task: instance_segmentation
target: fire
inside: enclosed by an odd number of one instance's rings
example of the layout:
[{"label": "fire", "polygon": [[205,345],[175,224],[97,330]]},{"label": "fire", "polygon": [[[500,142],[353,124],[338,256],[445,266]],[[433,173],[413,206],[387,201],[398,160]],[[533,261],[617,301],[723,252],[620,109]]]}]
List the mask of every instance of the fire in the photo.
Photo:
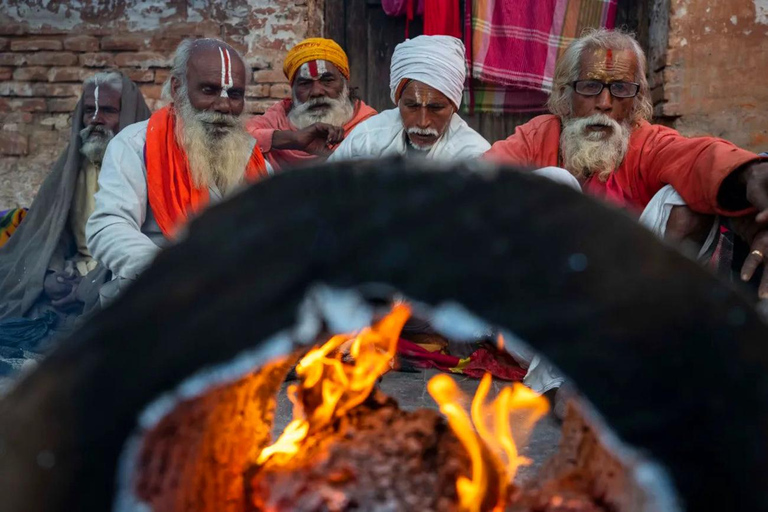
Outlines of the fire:
[{"label": "fire", "polygon": [[438,404],[454,432],[465,447],[472,461],[472,473],[470,478],[462,477],[457,480],[457,489],[461,510],[465,512],[479,512],[489,487],[489,467],[504,468],[499,472],[497,510],[502,510],[506,499],[508,485],[512,482],[520,466],[530,464],[530,460],[519,455],[517,446],[524,443],[533,426],[548,410],[548,401],[520,383],[503,388],[494,401],[487,405],[486,399],[491,386],[491,376],[487,373],[481,381],[471,405],[471,419],[462,405],[467,399],[449,375],[437,375],[428,381],[428,391]]},{"label": "fire", "polygon": [[[294,419],[287,425],[282,434],[274,444],[262,450],[257,460],[261,465],[274,455],[281,454],[287,460],[298,451],[303,440],[312,433],[319,430],[361,403],[369,396],[378,378],[389,369],[396,353],[398,339],[403,326],[412,312],[407,304],[396,304],[388,315],[372,327],[363,330],[355,336],[348,334],[334,336],[322,346],[309,351],[295,367],[300,382],[289,387],[288,394],[294,406]],[[347,346],[355,364],[345,364],[342,360],[341,346]]]}]

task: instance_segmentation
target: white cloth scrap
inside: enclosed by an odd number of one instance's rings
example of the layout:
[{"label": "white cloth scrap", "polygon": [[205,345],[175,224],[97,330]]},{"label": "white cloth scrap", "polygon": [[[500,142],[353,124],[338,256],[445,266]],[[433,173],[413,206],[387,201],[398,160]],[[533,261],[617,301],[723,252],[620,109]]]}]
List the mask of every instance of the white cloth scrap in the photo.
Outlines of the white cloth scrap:
[{"label": "white cloth scrap", "polygon": [[416,80],[436,89],[446,95],[458,109],[461,102],[466,78],[465,47],[461,40],[451,36],[435,35],[429,36],[424,35],[404,41],[396,46],[391,62],[390,85],[392,102],[396,103],[395,94],[400,82],[404,79]]}]

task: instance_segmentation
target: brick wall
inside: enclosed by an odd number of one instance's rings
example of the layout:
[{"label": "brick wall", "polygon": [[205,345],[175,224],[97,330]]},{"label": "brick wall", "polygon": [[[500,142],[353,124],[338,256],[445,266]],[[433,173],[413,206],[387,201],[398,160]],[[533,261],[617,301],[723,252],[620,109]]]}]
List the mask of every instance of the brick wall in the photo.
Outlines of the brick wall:
[{"label": "brick wall", "polygon": [[734,0],[715,2],[708,0],[654,0],[660,17],[659,32],[668,31],[668,39],[664,39],[664,48],[652,48],[663,39],[651,37],[651,78],[655,86],[656,113],[664,121],[687,135],[713,135],[724,138],[752,151],[768,151],[768,116],[765,109],[768,104],[768,87],[765,79],[768,62],[768,0]]},{"label": "brick wall", "polygon": [[286,49],[305,37],[319,31],[318,0],[188,0],[71,0],[67,2],[52,0],[3,0],[0,12],[0,162],[0,209],[30,204],[38,187],[68,142],[71,114],[81,93],[81,82],[93,73],[110,68],[121,70],[138,83],[150,107],[156,109],[160,104],[160,90],[166,78],[173,51],[183,38],[192,36],[221,37],[244,54],[253,78],[247,89],[247,108],[250,113],[259,113],[290,92],[281,69]]}]

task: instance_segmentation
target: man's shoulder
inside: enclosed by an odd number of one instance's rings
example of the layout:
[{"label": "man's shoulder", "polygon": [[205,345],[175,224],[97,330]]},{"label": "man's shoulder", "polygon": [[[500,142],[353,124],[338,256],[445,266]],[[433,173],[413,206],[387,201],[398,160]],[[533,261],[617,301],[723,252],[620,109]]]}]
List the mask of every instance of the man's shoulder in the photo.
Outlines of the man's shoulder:
[{"label": "man's shoulder", "polygon": [[374,115],[363,121],[351,132],[350,136],[358,136],[367,135],[372,136],[386,132],[398,132],[402,130],[402,121],[398,108],[386,110]]},{"label": "man's shoulder", "polygon": [[516,130],[525,133],[544,133],[555,130],[559,133],[561,126],[561,121],[558,116],[550,114],[543,114],[535,117],[529,121],[517,127]]},{"label": "man's shoulder", "polygon": [[458,114],[454,113],[451,120],[449,136],[451,140],[447,141],[458,147],[469,147],[482,153],[490,149],[491,145],[480,133],[475,130],[464,120]]},{"label": "man's shoulder", "polygon": [[114,137],[113,142],[118,142],[133,147],[143,147],[146,140],[147,128],[149,121],[148,119],[130,125],[124,128]]}]

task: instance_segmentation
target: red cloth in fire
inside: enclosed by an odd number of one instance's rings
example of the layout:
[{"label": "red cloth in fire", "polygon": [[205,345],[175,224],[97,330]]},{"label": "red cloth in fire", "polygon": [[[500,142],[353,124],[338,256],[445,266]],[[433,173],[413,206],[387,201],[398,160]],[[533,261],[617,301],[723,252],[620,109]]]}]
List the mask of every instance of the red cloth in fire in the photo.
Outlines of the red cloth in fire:
[{"label": "red cloth in fire", "polygon": [[475,378],[481,378],[485,373],[489,373],[496,378],[509,381],[522,381],[526,374],[526,370],[519,366],[515,360],[508,354],[497,349],[490,345],[480,345],[469,357],[463,358],[448,354],[443,347],[438,344],[428,343],[417,343],[400,338],[398,343],[397,354],[399,360],[404,361],[417,368],[425,369],[432,368],[447,372],[462,374]]}]

